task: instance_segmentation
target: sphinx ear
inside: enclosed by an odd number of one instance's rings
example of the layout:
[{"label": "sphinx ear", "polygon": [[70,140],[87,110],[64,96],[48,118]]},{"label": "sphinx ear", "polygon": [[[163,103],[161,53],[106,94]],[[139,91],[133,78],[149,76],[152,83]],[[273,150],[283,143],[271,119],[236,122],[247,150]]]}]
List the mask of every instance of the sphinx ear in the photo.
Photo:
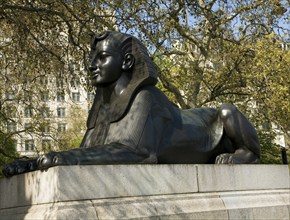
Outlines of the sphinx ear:
[{"label": "sphinx ear", "polygon": [[135,58],[132,54],[128,53],[126,55],[125,53],[125,58],[123,62],[122,69],[124,70],[128,70],[132,68],[134,64],[135,60]]}]

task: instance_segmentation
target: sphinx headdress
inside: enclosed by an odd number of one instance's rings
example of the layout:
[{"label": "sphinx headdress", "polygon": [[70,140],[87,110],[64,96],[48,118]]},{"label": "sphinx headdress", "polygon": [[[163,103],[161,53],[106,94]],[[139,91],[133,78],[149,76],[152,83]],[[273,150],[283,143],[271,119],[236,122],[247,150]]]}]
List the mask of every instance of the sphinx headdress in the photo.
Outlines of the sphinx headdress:
[{"label": "sphinx headdress", "polygon": [[[109,104],[109,109],[106,110],[107,113],[105,119],[102,115],[100,110],[102,107],[102,95],[104,87],[97,87],[95,99],[88,119],[87,124],[88,130],[102,125],[103,127],[101,130],[105,131],[104,126],[108,128],[108,123],[114,122],[120,120],[125,114],[137,90],[144,86],[149,85],[155,85],[157,82],[157,69],[154,63],[150,57],[146,48],[138,39],[130,35],[118,32],[106,32],[100,35],[95,35],[92,40],[91,46],[91,50],[94,51],[98,42],[105,40],[114,47],[112,48],[121,52],[123,56],[127,53],[133,54],[135,60],[134,64],[131,70],[123,73],[124,74],[128,74],[129,82],[124,91],[121,95],[112,100]],[[104,137],[100,139],[105,139],[106,134],[96,134],[98,137],[102,136]]]}]

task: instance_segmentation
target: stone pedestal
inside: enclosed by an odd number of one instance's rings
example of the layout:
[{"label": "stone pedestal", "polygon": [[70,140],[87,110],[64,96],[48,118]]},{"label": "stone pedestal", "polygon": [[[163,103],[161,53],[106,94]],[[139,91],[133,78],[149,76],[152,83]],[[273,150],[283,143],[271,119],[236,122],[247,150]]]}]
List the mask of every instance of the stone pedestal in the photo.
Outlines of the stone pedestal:
[{"label": "stone pedestal", "polygon": [[152,219],[289,219],[290,205],[289,169],[287,165],[94,165],[90,166],[63,166],[51,168],[46,171],[38,171],[0,180],[0,219],[129,219],[133,218]]}]

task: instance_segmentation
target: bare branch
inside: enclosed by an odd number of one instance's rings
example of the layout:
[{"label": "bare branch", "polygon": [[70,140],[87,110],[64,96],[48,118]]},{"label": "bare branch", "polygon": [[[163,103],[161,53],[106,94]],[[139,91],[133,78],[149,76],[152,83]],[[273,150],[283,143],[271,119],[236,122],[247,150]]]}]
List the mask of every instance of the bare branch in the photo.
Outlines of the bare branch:
[{"label": "bare branch", "polygon": [[265,3],[265,0],[259,0],[261,1],[256,1],[256,2],[248,6],[244,7],[242,7],[233,14],[225,19],[225,20],[220,23],[223,24],[224,24],[232,20],[238,16],[240,14],[247,11],[252,10],[257,8]]}]

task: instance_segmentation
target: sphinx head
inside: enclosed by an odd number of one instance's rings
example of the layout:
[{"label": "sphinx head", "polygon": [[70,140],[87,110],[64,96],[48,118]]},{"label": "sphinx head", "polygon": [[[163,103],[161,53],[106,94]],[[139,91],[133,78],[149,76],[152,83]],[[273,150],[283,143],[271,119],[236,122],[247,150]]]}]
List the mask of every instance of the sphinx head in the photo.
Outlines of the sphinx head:
[{"label": "sphinx head", "polygon": [[121,77],[126,77],[130,84],[156,84],[157,80],[157,72],[154,64],[148,54],[147,50],[141,42],[134,37],[130,35],[118,32],[107,32],[98,36],[94,36],[91,45],[91,59],[90,68],[92,85],[98,87],[105,87],[114,84],[116,84]]}]

